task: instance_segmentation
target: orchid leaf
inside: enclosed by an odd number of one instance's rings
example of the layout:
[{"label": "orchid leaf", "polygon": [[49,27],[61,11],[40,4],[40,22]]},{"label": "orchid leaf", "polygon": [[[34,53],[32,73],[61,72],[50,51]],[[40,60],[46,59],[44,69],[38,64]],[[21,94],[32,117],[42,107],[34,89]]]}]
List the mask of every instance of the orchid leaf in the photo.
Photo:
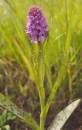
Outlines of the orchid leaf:
[{"label": "orchid leaf", "polygon": [[3,95],[0,93],[0,106],[1,106],[9,111],[18,117],[24,122],[29,125],[29,126],[35,130],[39,130],[39,126],[37,124],[34,120],[29,113],[25,112],[20,109],[13,103]]},{"label": "orchid leaf", "polygon": [[63,126],[69,117],[76,108],[81,100],[82,99],[79,99],[70,104],[65,108],[57,114],[57,115],[49,127],[48,130],[60,130]]}]

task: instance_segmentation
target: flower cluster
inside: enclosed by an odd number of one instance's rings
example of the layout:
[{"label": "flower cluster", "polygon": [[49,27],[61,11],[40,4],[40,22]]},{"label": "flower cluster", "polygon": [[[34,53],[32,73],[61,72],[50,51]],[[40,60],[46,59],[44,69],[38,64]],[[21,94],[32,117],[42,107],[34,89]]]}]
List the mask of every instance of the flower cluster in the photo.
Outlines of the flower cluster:
[{"label": "flower cluster", "polygon": [[28,13],[28,20],[26,28],[27,28],[26,32],[28,36],[28,38],[32,41],[30,42],[36,43],[43,42],[47,37],[49,33],[48,28],[48,24],[46,19],[40,7],[34,5],[34,6],[31,7]]}]

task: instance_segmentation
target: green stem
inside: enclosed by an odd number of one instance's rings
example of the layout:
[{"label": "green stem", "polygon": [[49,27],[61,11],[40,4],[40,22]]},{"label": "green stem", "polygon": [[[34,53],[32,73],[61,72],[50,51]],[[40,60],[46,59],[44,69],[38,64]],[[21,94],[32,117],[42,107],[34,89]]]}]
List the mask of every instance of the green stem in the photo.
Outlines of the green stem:
[{"label": "green stem", "polygon": [[[38,58],[39,68],[38,70],[39,74],[39,81],[40,95],[41,109],[41,114],[43,110],[44,109],[45,101],[45,93],[43,84],[44,82],[44,74],[45,70],[44,65],[44,56],[43,49],[43,45],[41,46],[39,46],[39,55],[38,56],[39,60]],[[43,124],[41,115],[40,116],[40,130],[44,130],[44,124]]]},{"label": "green stem", "polygon": [[44,115],[42,113],[44,112],[42,111],[40,115],[40,130],[44,130],[45,120]]},{"label": "green stem", "polygon": [[45,99],[44,94],[44,89],[43,86],[40,90],[40,95],[39,93],[40,97],[41,109],[42,112],[44,108],[44,97]]},{"label": "green stem", "polygon": [[39,67],[38,71],[39,75],[39,80],[40,92],[41,104],[42,102],[41,107],[41,112],[43,110],[45,102],[45,93],[43,84],[44,82],[44,71],[45,73],[44,69],[45,71],[44,64],[44,58],[43,51],[43,47],[42,45],[39,49],[38,62]]},{"label": "green stem", "polygon": [[39,49],[37,53],[36,51],[36,47],[35,44],[31,43],[30,44],[32,55],[32,59],[33,65],[34,73],[36,84],[37,89],[38,89],[40,100],[41,108],[41,112],[43,110],[44,106],[45,97],[45,93],[43,85],[44,77],[44,64],[43,51],[43,47],[39,48],[39,46],[38,49]]}]

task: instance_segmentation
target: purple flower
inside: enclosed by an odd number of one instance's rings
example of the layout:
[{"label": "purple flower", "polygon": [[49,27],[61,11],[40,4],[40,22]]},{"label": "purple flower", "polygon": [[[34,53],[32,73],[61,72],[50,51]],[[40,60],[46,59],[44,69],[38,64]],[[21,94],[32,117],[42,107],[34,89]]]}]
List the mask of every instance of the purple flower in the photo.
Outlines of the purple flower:
[{"label": "purple flower", "polygon": [[32,42],[36,43],[43,42],[47,37],[49,33],[48,28],[48,24],[46,19],[40,7],[34,5],[34,6],[31,7],[28,13],[28,20],[26,28],[27,28],[26,32],[28,36],[28,37],[31,41]]}]

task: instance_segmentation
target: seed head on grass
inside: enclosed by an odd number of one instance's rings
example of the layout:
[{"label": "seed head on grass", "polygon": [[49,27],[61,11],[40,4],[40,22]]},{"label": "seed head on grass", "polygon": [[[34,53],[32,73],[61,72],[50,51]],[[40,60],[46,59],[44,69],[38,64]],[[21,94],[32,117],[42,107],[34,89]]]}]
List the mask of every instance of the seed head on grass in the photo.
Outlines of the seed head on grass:
[{"label": "seed head on grass", "polygon": [[49,33],[48,28],[48,24],[46,19],[40,7],[39,7],[35,5],[33,6],[29,9],[28,16],[28,21],[26,27],[26,32],[28,36],[29,40],[31,40],[31,42],[35,43],[39,43],[44,41],[47,37]]}]

